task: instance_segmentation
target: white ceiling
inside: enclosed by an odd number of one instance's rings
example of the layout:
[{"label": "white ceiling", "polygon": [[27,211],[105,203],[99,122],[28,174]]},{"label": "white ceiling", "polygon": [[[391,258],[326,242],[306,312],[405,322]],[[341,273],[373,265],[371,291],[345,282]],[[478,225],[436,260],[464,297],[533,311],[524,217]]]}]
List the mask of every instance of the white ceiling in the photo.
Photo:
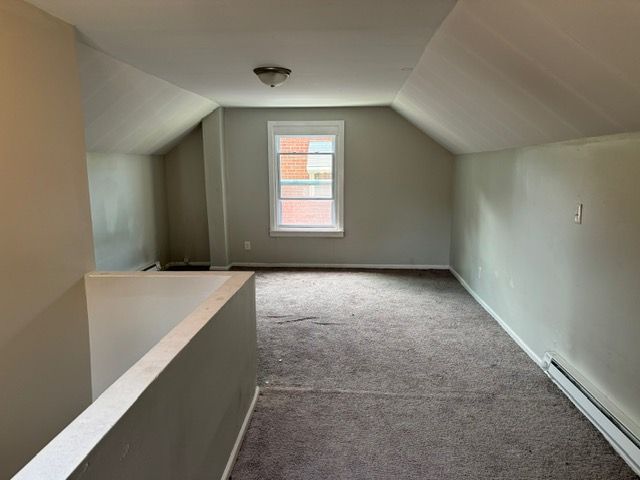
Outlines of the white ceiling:
[{"label": "white ceiling", "polygon": [[[76,26],[84,42],[142,70],[190,91],[209,98],[224,106],[333,106],[390,104],[410,72],[401,69],[415,66],[431,36],[453,6],[456,0],[122,0],[29,0],[35,5]],[[291,79],[281,87],[272,90],[261,84],[252,72],[253,67],[272,64],[293,69]]]},{"label": "white ceiling", "polygon": [[585,137],[640,130],[640,0],[460,0],[430,41],[418,65],[393,102],[393,107],[454,153],[478,152]]},{"label": "white ceiling", "polygon": [[83,44],[77,43],[85,119],[85,138],[88,151],[145,154],[164,154],[185,134],[201,121],[201,119],[217,107],[213,101],[180,88],[128,65]]}]

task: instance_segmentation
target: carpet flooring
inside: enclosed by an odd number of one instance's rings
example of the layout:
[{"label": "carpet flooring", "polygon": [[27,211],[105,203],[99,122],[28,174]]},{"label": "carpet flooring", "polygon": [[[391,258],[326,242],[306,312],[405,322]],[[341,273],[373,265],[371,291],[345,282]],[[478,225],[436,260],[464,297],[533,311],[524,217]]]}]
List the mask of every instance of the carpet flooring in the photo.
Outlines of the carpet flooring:
[{"label": "carpet flooring", "polygon": [[604,439],[448,271],[405,272],[401,271],[265,271],[256,273],[260,397],[232,475],[233,480],[266,479],[556,479],[569,480],[637,478]]}]

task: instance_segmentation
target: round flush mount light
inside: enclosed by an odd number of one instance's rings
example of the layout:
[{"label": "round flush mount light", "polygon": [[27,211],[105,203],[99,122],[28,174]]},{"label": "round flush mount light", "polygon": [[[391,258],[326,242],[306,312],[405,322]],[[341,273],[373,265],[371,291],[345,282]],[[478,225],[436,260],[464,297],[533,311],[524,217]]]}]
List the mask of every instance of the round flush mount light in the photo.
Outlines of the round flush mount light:
[{"label": "round flush mount light", "polygon": [[289,77],[291,73],[290,69],[282,67],[267,66],[265,67],[258,67],[253,70],[258,77],[262,83],[271,87],[276,87],[284,83]]}]

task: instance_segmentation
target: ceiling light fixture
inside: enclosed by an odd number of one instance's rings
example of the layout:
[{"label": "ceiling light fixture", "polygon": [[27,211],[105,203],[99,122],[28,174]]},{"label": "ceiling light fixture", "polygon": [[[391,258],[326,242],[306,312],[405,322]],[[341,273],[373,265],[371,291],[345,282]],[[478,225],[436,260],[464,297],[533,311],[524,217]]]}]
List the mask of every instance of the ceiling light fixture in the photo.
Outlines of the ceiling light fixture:
[{"label": "ceiling light fixture", "polygon": [[259,67],[254,69],[253,72],[257,75],[261,82],[272,87],[276,87],[284,83],[289,77],[291,73],[291,70],[287,68],[281,67],[267,66],[269,67]]}]

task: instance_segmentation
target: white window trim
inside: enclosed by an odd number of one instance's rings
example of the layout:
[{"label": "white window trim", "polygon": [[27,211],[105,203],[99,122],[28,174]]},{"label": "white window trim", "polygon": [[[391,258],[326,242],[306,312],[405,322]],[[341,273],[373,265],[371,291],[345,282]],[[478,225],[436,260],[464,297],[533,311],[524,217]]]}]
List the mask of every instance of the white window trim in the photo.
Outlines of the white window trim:
[{"label": "white window trim", "polygon": [[[344,121],[338,120],[336,121],[268,121],[268,154],[269,176],[270,226],[270,236],[307,237],[344,237],[343,201],[344,197]],[[282,227],[277,224],[277,212],[278,172],[274,141],[275,135],[297,135],[336,135],[336,143],[334,181],[335,194],[336,224],[335,228],[311,227]]]}]

